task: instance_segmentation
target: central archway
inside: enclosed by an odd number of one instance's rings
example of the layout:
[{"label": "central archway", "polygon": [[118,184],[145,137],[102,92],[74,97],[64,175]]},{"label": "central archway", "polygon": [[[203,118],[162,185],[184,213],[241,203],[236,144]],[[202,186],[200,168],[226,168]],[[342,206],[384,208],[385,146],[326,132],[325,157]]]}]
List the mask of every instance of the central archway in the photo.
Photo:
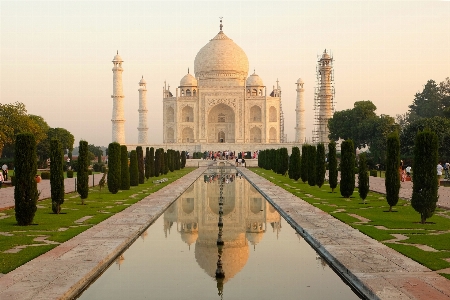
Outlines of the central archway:
[{"label": "central archway", "polygon": [[229,106],[221,103],[215,106],[209,111],[208,118],[207,126],[208,134],[208,142],[213,143],[235,143],[235,114],[232,108]]}]

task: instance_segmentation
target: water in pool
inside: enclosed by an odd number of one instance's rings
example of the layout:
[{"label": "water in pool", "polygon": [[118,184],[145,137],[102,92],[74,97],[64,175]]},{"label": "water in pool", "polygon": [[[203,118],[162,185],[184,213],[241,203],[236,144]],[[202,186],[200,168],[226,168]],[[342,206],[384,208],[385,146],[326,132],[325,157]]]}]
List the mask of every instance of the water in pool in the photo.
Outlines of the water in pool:
[{"label": "water in pool", "polygon": [[[176,201],[86,290],[80,295],[79,299],[338,299],[361,299],[352,290],[278,213],[246,180],[230,170],[222,174],[218,169],[210,169],[190,186],[182,196]],[[219,213],[221,209],[223,218],[222,239],[224,244],[220,254],[221,270],[224,274],[224,278],[215,279],[218,268],[219,250],[217,243],[219,231]]]}]

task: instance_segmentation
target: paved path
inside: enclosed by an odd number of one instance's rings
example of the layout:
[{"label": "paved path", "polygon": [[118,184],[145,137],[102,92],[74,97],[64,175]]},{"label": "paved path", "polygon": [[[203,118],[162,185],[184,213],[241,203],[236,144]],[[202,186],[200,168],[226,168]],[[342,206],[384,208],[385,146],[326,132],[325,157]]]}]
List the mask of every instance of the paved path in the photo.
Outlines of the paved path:
[{"label": "paved path", "polygon": [[[450,187],[439,186],[438,194],[439,192],[438,206],[445,208],[450,209]],[[370,177],[369,181],[370,185],[370,190],[384,194],[386,193],[385,184],[385,179],[377,177]],[[401,182],[401,186],[399,194],[400,198],[406,199],[410,200],[412,195],[412,189],[413,185],[411,181]]]},{"label": "paved path", "polygon": [[18,299],[22,300],[31,299],[36,300],[69,299],[74,297],[95,278],[103,272],[116,258],[121,253],[134,242],[145,229],[160,216],[169,205],[174,201],[207,169],[203,167],[197,169],[156,192],[151,194],[140,201],[77,236],[5,275],[0,278],[0,299]]},{"label": "paved path", "polygon": [[[14,187],[8,187],[0,189],[0,211],[9,208],[13,208],[15,204],[14,197]],[[40,200],[46,199],[51,197],[50,180],[41,180],[41,182],[37,184],[37,188],[41,193],[39,199]],[[75,191],[75,178],[66,178],[64,181],[65,188],[65,192],[68,193]],[[103,174],[95,174],[89,176],[89,186],[98,185],[98,182],[102,179]]]},{"label": "paved path", "polygon": [[339,274],[347,279],[370,299],[394,299],[398,300],[409,299],[433,299],[437,300],[450,299],[450,281],[409,258],[374,240],[355,229],[279,187],[269,181],[246,169],[240,168],[245,177],[273,204],[277,207],[281,215],[336,269]]}]

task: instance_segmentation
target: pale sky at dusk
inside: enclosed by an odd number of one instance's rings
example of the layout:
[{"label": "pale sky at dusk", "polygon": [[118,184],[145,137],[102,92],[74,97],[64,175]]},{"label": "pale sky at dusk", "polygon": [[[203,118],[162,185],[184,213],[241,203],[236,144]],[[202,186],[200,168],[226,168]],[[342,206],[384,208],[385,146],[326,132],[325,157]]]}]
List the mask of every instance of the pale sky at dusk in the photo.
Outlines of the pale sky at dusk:
[{"label": "pale sky at dusk", "polygon": [[193,74],[195,54],[219,32],[219,17],[223,17],[224,33],[246,52],[250,63],[249,76],[255,68],[270,92],[278,77],[282,91],[282,102],[288,141],[294,141],[296,89],[295,81],[301,77],[305,83],[306,133],[309,139],[313,128],[313,106],[317,56],[329,48],[334,57],[336,111],[351,108],[355,101],[370,100],[378,107],[377,113],[393,115],[406,112],[414,97],[430,78],[439,83],[450,76],[450,2],[445,1],[213,1],[0,1],[0,103],[24,102],[29,114],[41,115],[50,126],[66,128],[75,136],[75,147],[82,138],[91,144],[106,146],[111,142],[112,90],[112,60],[117,50],[124,61],[123,84],[125,97],[126,143],[137,144],[138,110],[138,83],[142,74],[147,82],[147,100],[149,127],[149,144],[162,144],[162,88],[166,79],[173,93],[189,67]]}]

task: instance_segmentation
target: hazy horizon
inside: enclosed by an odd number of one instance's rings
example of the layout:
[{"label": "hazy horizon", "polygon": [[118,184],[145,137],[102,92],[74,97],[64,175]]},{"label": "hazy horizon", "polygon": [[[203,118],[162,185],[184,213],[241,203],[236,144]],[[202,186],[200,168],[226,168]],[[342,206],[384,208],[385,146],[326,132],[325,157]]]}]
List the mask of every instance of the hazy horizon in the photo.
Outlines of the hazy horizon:
[{"label": "hazy horizon", "polygon": [[123,84],[125,97],[126,143],[136,145],[138,133],[138,83],[142,75],[147,82],[148,138],[150,144],[162,144],[162,88],[166,80],[173,93],[188,69],[193,73],[195,55],[219,30],[219,17],[223,17],[224,33],[244,50],[250,60],[249,76],[255,69],[270,93],[278,78],[282,91],[282,103],[285,119],[285,132],[291,142],[295,137],[295,124],[296,80],[301,77],[305,83],[306,137],[312,137],[314,112],[313,107],[317,57],[326,49],[333,53],[337,111],[352,108],[355,101],[370,100],[377,106],[377,114],[395,115],[404,113],[428,80],[433,79],[438,83],[450,76],[450,1],[335,1],[331,2],[301,1],[163,1],[94,1],[0,1],[0,48],[0,103],[23,102],[30,114],[42,116],[51,127],[63,127],[75,136],[75,147],[80,139],[99,146],[107,146],[111,141],[112,91],[112,60],[117,50],[124,61]]}]

